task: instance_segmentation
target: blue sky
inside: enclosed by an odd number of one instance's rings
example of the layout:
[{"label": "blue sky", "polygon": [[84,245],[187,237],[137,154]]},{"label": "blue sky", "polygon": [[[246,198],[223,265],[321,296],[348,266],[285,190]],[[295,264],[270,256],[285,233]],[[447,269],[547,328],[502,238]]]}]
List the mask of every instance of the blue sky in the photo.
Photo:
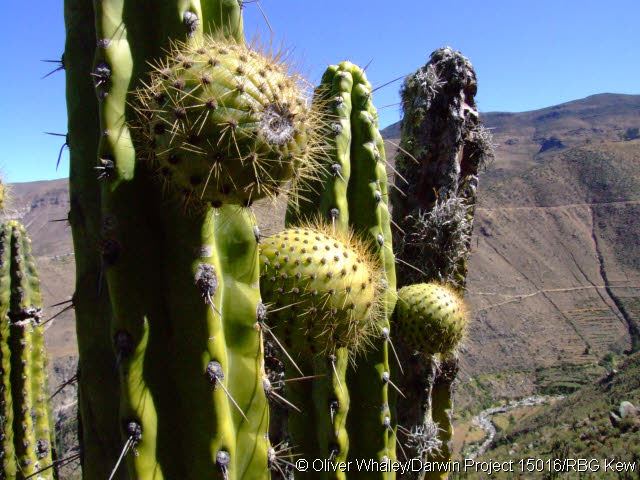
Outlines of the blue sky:
[{"label": "blue sky", "polygon": [[[465,54],[475,67],[479,82],[477,101],[481,111],[526,111],[606,92],[640,94],[640,28],[640,1],[636,0],[437,0],[390,1],[374,0],[260,0],[261,5],[273,29],[275,41],[293,49],[302,72],[315,84],[327,65],[347,59],[362,66],[371,62],[367,70],[369,80],[375,86],[414,71],[428,60],[429,54],[438,47],[449,45]],[[3,50],[0,84],[0,128],[3,154],[0,158],[0,170],[6,182],[20,182],[66,177],[68,170],[68,155],[64,154],[58,172],[55,165],[62,138],[46,136],[43,131],[66,133],[64,71],[41,80],[52,66],[39,60],[60,58],[64,45],[62,1],[42,0],[29,2],[6,2],[0,38]],[[400,81],[374,92],[374,101],[379,110],[382,127],[398,121],[401,113],[398,103]],[[245,29],[248,36],[257,33],[268,39],[270,31],[256,3],[247,3],[245,10]]]}]

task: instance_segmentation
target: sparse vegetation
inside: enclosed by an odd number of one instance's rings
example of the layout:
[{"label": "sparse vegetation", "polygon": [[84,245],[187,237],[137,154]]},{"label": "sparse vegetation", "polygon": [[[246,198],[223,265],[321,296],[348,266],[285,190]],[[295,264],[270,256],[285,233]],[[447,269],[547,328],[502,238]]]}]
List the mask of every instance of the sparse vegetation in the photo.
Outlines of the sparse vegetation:
[{"label": "sparse vegetation", "polygon": [[626,130],[622,135],[621,133],[621,138],[626,141],[634,140],[635,139],[640,138],[640,128],[636,127],[631,127],[626,129]]}]

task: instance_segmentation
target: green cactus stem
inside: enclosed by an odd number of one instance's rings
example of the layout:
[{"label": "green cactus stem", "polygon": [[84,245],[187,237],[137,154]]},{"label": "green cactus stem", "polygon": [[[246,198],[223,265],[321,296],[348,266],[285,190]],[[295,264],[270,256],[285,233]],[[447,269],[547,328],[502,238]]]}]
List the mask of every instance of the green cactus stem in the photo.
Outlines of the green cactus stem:
[{"label": "green cactus stem", "polygon": [[[393,382],[397,382],[396,368],[390,365],[390,319],[396,304],[396,274],[388,205],[389,198],[387,184],[385,152],[383,140],[378,130],[378,116],[372,101],[372,90],[363,70],[358,68],[353,75],[352,107],[351,122],[352,126],[351,175],[348,188],[349,216],[350,226],[374,246],[382,272],[385,289],[383,306],[384,311],[378,324],[379,333],[370,352],[356,359],[356,364],[348,373],[348,385],[352,395],[352,403],[360,407],[351,410],[348,419],[350,436],[354,438],[368,438],[365,442],[351,442],[350,459],[371,458],[382,461],[396,461],[396,415],[395,411],[396,393]],[[380,478],[394,478],[394,472],[379,472]],[[355,478],[362,476],[369,478],[370,473],[357,472]]]},{"label": "green cactus stem", "polygon": [[[4,335],[8,332],[8,351],[3,345],[3,378],[11,380],[2,389],[10,392],[11,398],[5,393],[3,400],[5,411],[3,426],[5,431],[4,448],[4,473],[10,478],[24,479],[36,473],[43,479],[53,479],[52,469],[37,473],[52,465],[52,434],[49,430],[48,408],[46,402],[46,370],[40,320],[42,309],[40,286],[30,246],[30,241],[23,226],[16,222],[9,222],[2,226],[3,263],[2,268],[3,276],[1,281],[3,322],[9,325],[3,327]],[[13,408],[12,425],[6,424],[10,416],[6,410],[10,404]],[[7,443],[11,436],[8,430],[13,430],[13,453]],[[14,457],[6,458],[12,452]]]},{"label": "green cactus stem", "polygon": [[[108,417],[111,427],[96,432],[95,441],[117,429],[130,478],[265,478],[269,474],[267,397],[273,396],[262,365],[258,250],[255,220],[247,207],[257,198],[278,194],[298,169],[298,180],[306,175],[314,153],[312,115],[308,112],[295,76],[283,76],[287,69],[243,46],[240,2],[226,0],[154,5],[144,5],[123,0],[105,0],[95,4],[95,38],[83,34],[81,44],[97,45],[91,70],[100,126],[93,125],[84,145],[83,157],[72,161],[72,173],[96,167],[101,184],[101,198],[94,201],[95,183],[78,174],[76,192],[86,192],[99,219],[97,230],[82,224],[74,235],[89,232],[100,245],[98,261],[86,261],[87,270],[98,271],[98,292],[108,291],[110,320],[98,326],[103,347],[105,326],[112,350],[105,362],[120,373],[120,391],[108,392],[105,400],[81,402],[82,417],[89,419],[94,405],[118,402],[117,418]],[[82,468],[100,473],[117,465],[112,455],[104,461],[84,458]],[[95,369],[81,358],[81,380],[95,377]],[[79,337],[81,357],[92,330],[85,324]],[[82,128],[75,124],[69,131],[71,150]],[[69,90],[70,112],[79,99]],[[214,51],[221,61],[208,63]],[[74,111],[74,123],[83,112]],[[68,17],[69,36],[74,24]],[[164,65],[151,71],[149,64]],[[81,7],[71,3],[68,12]],[[100,134],[96,151],[95,132]]]},{"label": "green cactus stem", "polygon": [[2,387],[0,401],[0,415],[1,425],[0,438],[2,461],[2,477],[12,479],[16,477],[17,466],[14,446],[12,389],[11,384],[11,351],[9,342],[10,334],[10,316],[9,318],[11,291],[11,248],[12,230],[10,226],[5,224],[0,229],[0,352],[1,356],[0,361],[0,379]]},{"label": "green cactus stem", "polygon": [[[33,402],[33,418],[36,440],[35,451],[41,469],[51,466],[54,460],[55,444],[52,428],[52,422],[49,401],[49,388],[47,370],[47,358],[44,340],[44,328],[39,319],[34,319],[32,334],[32,369],[31,374]],[[52,468],[41,473],[40,476],[47,479],[52,478],[55,472]]]},{"label": "green cactus stem", "polygon": [[[75,284],[74,305],[79,354],[79,369],[78,394],[79,416],[78,435],[82,451],[82,469],[84,478],[108,478],[120,454],[119,389],[118,377],[114,373],[116,357],[113,351],[110,324],[112,315],[108,291],[103,281],[103,263],[98,244],[101,237],[102,219],[100,189],[95,169],[100,132],[97,105],[93,83],[86,79],[91,78],[96,44],[93,3],[73,0],[64,0],[66,36],[65,51],[66,96],[68,119],[68,143],[70,155],[69,188],[71,206],[69,216],[73,239],[75,264]],[[124,480],[126,470],[122,469],[114,476],[114,480]]]},{"label": "green cactus stem", "polygon": [[[347,184],[350,174],[350,154],[351,138],[350,129],[352,77],[349,66],[330,66],[325,73],[314,95],[314,103],[329,113],[322,134],[326,138],[329,157],[325,159],[323,174],[309,185],[308,190],[302,193],[299,203],[289,203],[284,224],[297,225],[322,221],[331,221],[331,234],[345,236],[349,231],[348,221]],[[349,390],[346,386],[346,358],[350,355],[345,348],[337,348],[330,359],[310,365],[312,370],[326,376],[305,384],[295,383],[288,388],[289,398],[301,408],[304,414],[298,416],[292,411],[289,416],[289,431],[295,443],[298,439],[315,438],[324,446],[319,458],[331,458],[337,462],[347,460],[349,441],[346,431],[346,420],[350,402]],[[311,458],[314,444],[307,444],[299,451]],[[336,472],[336,477],[340,477],[340,472]]]},{"label": "green cactus stem", "polygon": [[[324,133],[328,139],[328,157],[325,162],[325,172],[299,205],[291,205],[287,213],[287,224],[292,225],[318,217],[330,221],[335,232],[350,230],[373,247],[381,273],[382,283],[385,289],[383,306],[371,347],[366,354],[356,356],[355,364],[348,369],[346,387],[353,403],[359,407],[350,411],[347,418],[347,430],[351,439],[348,458],[357,459],[368,458],[380,461],[395,461],[395,394],[391,392],[391,368],[388,361],[389,319],[395,304],[395,269],[388,209],[388,196],[383,141],[378,131],[377,115],[371,100],[372,91],[363,70],[347,61],[327,69],[314,99],[328,112]],[[390,477],[394,474],[381,473],[382,477]],[[352,441],[356,437],[367,441]]]},{"label": "green cactus stem", "polygon": [[[431,413],[433,422],[438,426],[440,445],[439,449],[433,451],[429,459],[432,463],[441,465],[452,461],[453,455],[453,389],[455,380],[457,376],[459,367],[457,355],[447,355],[439,364],[439,371],[433,384],[432,397],[432,406]],[[425,474],[425,480],[440,480],[448,478],[448,472],[432,471]]]}]

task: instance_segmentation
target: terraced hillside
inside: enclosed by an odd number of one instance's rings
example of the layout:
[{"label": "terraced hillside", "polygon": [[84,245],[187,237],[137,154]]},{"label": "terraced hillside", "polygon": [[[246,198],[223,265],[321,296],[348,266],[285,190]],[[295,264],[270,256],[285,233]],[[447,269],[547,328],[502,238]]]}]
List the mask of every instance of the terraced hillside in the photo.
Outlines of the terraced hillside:
[{"label": "terraced hillside", "polygon": [[[546,462],[556,459],[586,459],[597,472],[581,473],[571,471],[560,477],[564,479],[593,478],[604,479],[636,479],[640,477],[640,407],[640,353],[635,353],[619,364],[613,372],[581,390],[562,399],[538,406],[509,410],[506,414],[493,416],[492,420],[498,432],[491,447],[476,460],[513,461],[517,465],[520,459],[539,459],[545,470],[517,476],[507,473],[500,473],[491,475],[471,473],[455,475],[454,479],[560,478],[559,474],[551,472]],[[616,472],[605,468],[606,460],[626,463],[627,471]],[[469,436],[469,440],[482,441],[482,435]]]},{"label": "terraced hillside", "polygon": [[[514,114],[484,114],[485,124],[495,132],[497,159],[482,178],[469,270],[468,297],[474,316],[462,358],[462,380],[467,382],[473,377],[501,372],[501,381],[487,381],[495,396],[527,396],[537,388],[536,368],[555,368],[565,364],[589,365],[610,352],[621,352],[631,347],[631,331],[638,326],[640,310],[640,140],[620,141],[620,137],[630,127],[640,126],[640,96],[600,95],[537,111]],[[43,282],[45,306],[71,299],[73,284],[73,257],[70,231],[64,222],[53,221],[66,218],[69,203],[66,179],[12,185],[12,207],[7,215],[28,225]],[[56,317],[46,332],[51,357],[65,362],[76,350],[72,311]],[[256,210],[263,232],[280,229],[284,207],[257,206]],[[558,137],[563,145],[544,149],[542,138]],[[397,144],[398,125],[384,130],[385,137]],[[46,309],[49,317],[65,306]],[[388,159],[393,159],[393,143],[388,143]]]}]

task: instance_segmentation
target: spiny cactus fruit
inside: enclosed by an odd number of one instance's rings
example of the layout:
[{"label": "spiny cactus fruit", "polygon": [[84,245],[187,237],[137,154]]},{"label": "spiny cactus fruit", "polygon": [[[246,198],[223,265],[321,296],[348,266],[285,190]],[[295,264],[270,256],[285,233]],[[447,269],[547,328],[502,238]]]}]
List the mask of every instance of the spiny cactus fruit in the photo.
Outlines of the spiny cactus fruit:
[{"label": "spiny cactus fruit", "polygon": [[[381,273],[370,248],[351,233],[333,233],[334,226],[317,224],[294,227],[266,238],[261,249],[262,276],[261,287],[263,298],[273,303],[269,319],[275,335],[280,336],[291,362],[286,365],[289,378],[294,374],[294,367],[314,376],[313,381],[295,382],[287,386],[287,399],[298,409],[289,413],[289,433],[298,453],[310,458],[326,458],[336,462],[346,461],[349,443],[346,427],[349,398],[346,375],[348,366],[371,342],[379,333],[383,310]],[[344,473],[336,472],[335,479],[345,478]]]},{"label": "spiny cactus fruit", "polygon": [[205,36],[202,42],[174,42],[169,56],[155,67],[148,86],[138,91],[139,110],[147,124],[143,130],[147,135],[151,156],[157,163],[161,178],[171,187],[186,196],[187,201],[200,200],[216,206],[230,203],[247,205],[260,198],[277,196],[290,180],[295,184],[313,174],[321,148],[318,133],[320,119],[317,111],[308,105],[301,79],[278,55],[268,54],[242,44],[218,40]]},{"label": "spiny cactus fruit", "polygon": [[451,352],[459,343],[463,337],[467,321],[467,312],[463,301],[457,293],[450,287],[434,283],[427,284],[415,284],[404,287],[398,291],[399,300],[396,307],[396,325],[398,334],[410,348],[426,355]]},{"label": "spiny cactus fruit", "polygon": [[41,479],[53,479],[53,470],[39,471],[52,465],[52,435],[50,429],[46,387],[46,364],[41,322],[42,304],[39,281],[30,246],[30,241],[23,226],[16,222],[8,222],[0,227],[0,305],[2,340],[2,417],[2,444],[3,478],[16,478],[21,479],[38,474]]},{"label": "spiny cactus fruit", "polygon": [[369,249],[352,235],[333,235],[330,226],[315,225],[290,228],[266,238],[260,250],[262,267],[261,288],[263,298],[273,304],[273,312],[269,317],[272,325],[284,328],[286,345],[299,351],[313,354],[324,353],[333,353],[336,347],[347,347],[352,354],[362,350],[375,330],[380,311],[381,289],[379,268],[373,260]]}]

